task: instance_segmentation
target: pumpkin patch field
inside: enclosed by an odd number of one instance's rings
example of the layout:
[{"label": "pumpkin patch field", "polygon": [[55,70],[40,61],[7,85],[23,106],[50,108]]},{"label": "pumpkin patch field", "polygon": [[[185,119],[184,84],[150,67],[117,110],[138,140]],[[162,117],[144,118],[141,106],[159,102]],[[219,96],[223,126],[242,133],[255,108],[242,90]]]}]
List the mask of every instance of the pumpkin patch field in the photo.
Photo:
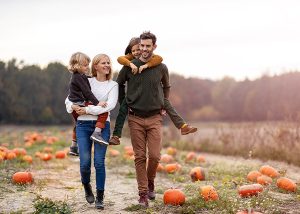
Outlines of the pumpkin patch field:
[{"label": "pumpkin patch field", "polygon": [[[156,199],[149,202],[149,208],[138,207],[138,194],[134,163],[134,154],[129,137],[121,137],[121,145],[108,147],[106,158],[106,178],[104,203],[105,209],[100,213],[222,213],[226,214],[249,213],[300,213],[300,167],[281,161],[264,160],[251,157],[215,154],[181,145],[189,145],[190,136],[177,141],[166,137],[163,141],[162,158],[157,170],[155,182]],[[0,126],[0,213],[98,213],[93,204],[88,204],[85,199],[84,190],[81,184],[79,169],[79,158],[68,155],[72,131],[72,127],[38,127]],[[95,193],[95,172],[92,166],[91,184]],[[205,135],[200,129],[199,133]]]}]

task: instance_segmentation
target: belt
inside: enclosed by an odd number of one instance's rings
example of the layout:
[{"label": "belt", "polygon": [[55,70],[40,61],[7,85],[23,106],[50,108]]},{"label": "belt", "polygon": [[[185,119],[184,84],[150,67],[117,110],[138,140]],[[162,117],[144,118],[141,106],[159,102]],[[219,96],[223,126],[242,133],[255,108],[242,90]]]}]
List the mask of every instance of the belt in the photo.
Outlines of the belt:
[{"label": "belt", "polygon": [[156,112],[156,111],[149,113],[145,114],[141,114],[133,111],[131,110],[129,110],[128,113],[130,115],[137,116],[142,118],[146,118],[156,115],[160,113],[160,110]]}]

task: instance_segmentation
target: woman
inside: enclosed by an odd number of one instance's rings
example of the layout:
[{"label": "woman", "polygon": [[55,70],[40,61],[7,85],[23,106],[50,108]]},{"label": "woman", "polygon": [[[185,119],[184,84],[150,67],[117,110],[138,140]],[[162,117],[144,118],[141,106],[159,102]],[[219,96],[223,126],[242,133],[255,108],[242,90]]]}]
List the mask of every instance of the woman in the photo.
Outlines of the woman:
[{"label": "woman", "polygon": [[[77,141],[79,147],[81,180],[84,187],[86,199],[88,203],[93,203],[95,200],[90,183],[91,167],[91,154],[93,142],[90,138],[95,128],[97,120],[97,115],[107,112],[110,112],[116,105],[118,97],[118,84],[114,81],[111,80],[112,76],[111,60],[106,54],[97,54],[92,61],[92,78],[89,78],[92,93],[95,95],[98,100],[106,102],[105,107],[90,105],[86,107],[80,107],[74,104],[67,99],[66,100],[66,107],[68,112],[76,111],[76,113],[80,115],[77,119],[76,129]],[[104,209],[103,201],[105,182],[105,158],[107,146],[103,144],[94,143],[94,164],[96,175],[96,184],[97,194],[95,206],[98,209]],[[102,130],[102,136],[104,140],[108,141],[110,136],[110,117],[108,116],[105,126]]]}]

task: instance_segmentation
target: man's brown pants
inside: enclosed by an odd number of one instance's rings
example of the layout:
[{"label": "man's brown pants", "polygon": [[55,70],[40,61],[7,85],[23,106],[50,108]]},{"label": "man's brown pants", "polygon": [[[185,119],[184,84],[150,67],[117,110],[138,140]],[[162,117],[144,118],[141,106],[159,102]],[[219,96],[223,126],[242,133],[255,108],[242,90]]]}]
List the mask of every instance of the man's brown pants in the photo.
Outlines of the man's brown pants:
[{"label": "man's brown pants", "polygon": [[[138,187],[139,195],[148,193],[148,180],[154,182],[156,175],[156,171],[160,158],[161,145],[162,135],[161,131],[162,125],[162,116],[159,114],[153,116],[145,118],[140,117],[131,115],[128,116],[128,121],[133,149],[135,154],[135,164],[136,172]],[[146,154],[148,154],[148,164],[146,164]]]}]

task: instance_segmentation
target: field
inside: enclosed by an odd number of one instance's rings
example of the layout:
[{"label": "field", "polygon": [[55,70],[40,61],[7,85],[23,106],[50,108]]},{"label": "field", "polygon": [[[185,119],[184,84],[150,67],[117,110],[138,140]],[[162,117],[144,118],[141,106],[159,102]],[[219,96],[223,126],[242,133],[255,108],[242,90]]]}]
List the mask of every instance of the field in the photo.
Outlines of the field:
[{"label": "field", "polygon": [[[200,128],[198,133],[186,136],[180,136],[178,131],[171,127],[165,127],[161,165],[165,168],[157,173],[156,184],[157,199],[151,203],[147,210],[136,205],[138,197],[135,176],[134,163],[127,130],[120,146],[110,146],[107,154],[106,165],[107,174],[106,175],[105,208],[102,213],[225,213],[236,213],[240,211],[268,213],[300,213],[300,199],[299,180],[300,182],[299,132],[297,124],[281,123],[249,123],[231,124],[212,123],[196,125]],[[0,131],[0,152],[6,149],[13,150],[17,154],[15,158],[0,157],[0,213],[97,213],[93,205],[89,205],[85,200],[83,187],[81,186],[79,170],[79,158],[67,156],[61,159],[55,157],[57,151],[68,152],[69,142],[71,138],[71,127],[1,126]],[[247,180],[247,174],[253,170],[258,170],[264,165],[269,165],[275,168],[280,175],[271,179],[271,183],[263,186],[263,190],[257,196],[241,197],[238,193],[238,188],[243,185],[253,183]],[[185,202],[181,206],[165,205],[163,200],[164,192],[171,188],[180,189],[185,195]],[[17,184],[12,179],[13,174],[19,171],[28,171],[33,174],[34,182],[26,184]],[[296,191],[289,191],[278,188],[276,184],[277,179],[282,176],[286,177],[296,182]],[[218,200],[207,200],[199,193],[201,188],[209,184],[214,187],[218,195]],[[190,172],[194,167],[200,167],[206,178],[193,182]],[[32,158],[32,163],[26,161],[18,148],[23,148]],[[95,191],[95,180],[94,170],[92,170],[92,186]],[[45,154],[50,154],[52,158],[46,161]],[[175,148],[176,152],[170,148]]]}]

